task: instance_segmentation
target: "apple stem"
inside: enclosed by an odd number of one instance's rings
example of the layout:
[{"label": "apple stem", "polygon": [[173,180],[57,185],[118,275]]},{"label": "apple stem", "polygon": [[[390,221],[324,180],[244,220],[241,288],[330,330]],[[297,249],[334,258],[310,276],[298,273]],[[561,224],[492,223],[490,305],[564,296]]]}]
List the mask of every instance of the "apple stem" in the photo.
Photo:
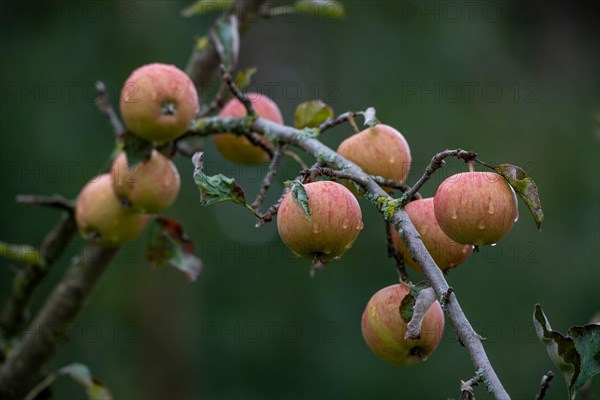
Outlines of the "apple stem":
[{"label": "apple stem", "polygon": [[472,160],[467,162],[470,174],[471,173],[475,172],[474,171],[474,164]]}]

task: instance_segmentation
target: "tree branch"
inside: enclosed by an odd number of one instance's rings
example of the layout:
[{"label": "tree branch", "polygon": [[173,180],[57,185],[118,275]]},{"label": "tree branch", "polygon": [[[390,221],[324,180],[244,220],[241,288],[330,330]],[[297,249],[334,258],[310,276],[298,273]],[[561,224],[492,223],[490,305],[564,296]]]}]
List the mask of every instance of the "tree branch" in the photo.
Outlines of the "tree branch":
[{"label": "tree branch", "polygon": [[[356,165],[343,157],[316,139],[307,137],[302,131],[270,121],[260,117],[253,119],[251,125],[247,116],[238,118],[209,118],[198,121],[192,130],[201,135],[225,131],[243,133],[248,131],[263,133],[268,132],[270,136],[282,142],[291,144],[303,150],[314,157],[319,161],[343,171],[346,176],[351,176],[355,182],[360,182],[365,191],[365,197],[377,208],[396,230],[404,232],[402,238],[431,283],[438,299],[446,299],[446,312],[455,328],[460,339],[468,351],[476,370],[481,370],[484,381],[494,399],[509,399],[509,396],[497,376],[486,354],[480,338],[469,322],[462,309],[454,292],[447,295],[449,288],[442,272],[426,250],[419,236],[399,200],[391,198],[374,180]],[[413,194],[407,193],[405,198],[410,198]]]},{"label": "tree branch", "polygon": [[47,196],[31,195],[16,195],[16,202],[20,204],[35,205],[39,205],[48,207],[53,208],[61,209],[73,214],[75,206],[74,201],[68,199],[60,195]]},{"label": "tree branch", "polygon": [[387,246],[387,253],[388,257],[393,258],[396,263],[396,267],[401,281],[406,283],[409,282],[409,278],[406,269],[404,260],[402,255],[397,250],[394,245],[391,232],[393,228],[391,224],[387,221],[385,221],[386,232]]},{"label": "tree branch", "polygon": [[70,268],[61,282],[54,290],[26,332],[20,344],[9,357],[0,369],[0,399],[22,399],[27,393],[42,377],[41,370],[44,365],[54,354],[57,348],[65,339],[69,325],[83,307],[99,278],[117,253],[119,248],[110,248],[102,247],[92,244],[87,244],[83,249],[79,257]]},{"label": "tree branch", "polygon": [[4,307],[0,316],[0,326],[3,339],[9,339],[15,336],[21,328],[25,320],[25,311],[30,301],[34,291],[44,278],[65,249],[75,233],[77,228],[72,214],[66,214],[46,236],[43,241],[41,247],[41,255],[45,262],[43,266],[35,264],[27,264],[24,269],[18,271],[17,276],[15,277],[13,290]]}]

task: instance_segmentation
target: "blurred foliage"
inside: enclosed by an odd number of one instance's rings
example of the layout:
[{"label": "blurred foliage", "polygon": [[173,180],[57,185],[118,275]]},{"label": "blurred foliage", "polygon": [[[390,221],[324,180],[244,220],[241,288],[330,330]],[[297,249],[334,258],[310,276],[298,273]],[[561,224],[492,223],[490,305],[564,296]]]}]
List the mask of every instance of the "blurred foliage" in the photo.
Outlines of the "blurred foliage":
[{"label": "blurred foliage", "polygon": [[[242,40],[238,68],[258,67],[248,90],[264,92],[278,102],[289,125],[298,104],[318,97],[338,112],[376,107],[378,119],[399,129],[410,143],[414,164],[408,183],[415,183],[434,153],[447,148],[474,150],[489,164],[511,163],[523,167],[538,185],[546,218],[540,234],[524,204],[520,203],[521,220],[498,246],[484,248],[447,277],[476,331],[488,338],[485,349],[513,398],[534,398],[542,375],[554,366],[536,337],[531,318],[532,305],[540,302],[557,330],[586,323],[600,307],[599,125],[598,25],[590,6],[555,2],[422,2],[346,0],[344,21],[306,14],[259,21]],[[426,363],[410,368],[393,367],[377,359],[362,341],[359,318],[371,294],[397,280],[394,262],[386,257],[384,225],[376,211],[363,201],[365,228],[346,257],[309,279],[309,261],[295,259],[279,240],[275,222],[255,230],[253,215],[231,203],[201,208],[191,161],[176,157],[183,183],[178,201],[165,215],[181,222],[204,262],[204,270],[193,285],[173,269],[153,269],[145,260],[145,237],[125,247],[100,283],[90,303],[73,326],[70,339],[51,365],[56,369],[76,361],[88,365],[117,398],[263,398],[445,398],[459,395],[459,382],[475,375],[469,358],[448,323],[442,343]],[[93,103],[95,80],[105,81],[115,105],[123,82],[134,68],[149,62],[168,62],[184,68],[197,37],[206,33],[214,14],[183,18],[180,12],[190,1],[3,1],[0,6],[0,241],[37,244],[57,218],[56,211],[15,204],[14,196],[24,193],[76,195],[85,182],[99,172],[114,144],[113,132]],[[205,143],[205,173],[233,176],[251,199],[267,167],[239,167],[222,159],[209,139]],[[78,237],[33,299],[36,308],[60,277],[82,241]],[[269,199],[274,202],[285,181],[296,177],[298,165],[286,158]],[[451,162],[424,187],[423,194],[430,197],[444,177],[466,168],[463,162]],[[62,378],[54,389],[58,398],[79,398],[84,394],[78,384]],[[0,259],[0,301],[11,291],[11,261]],[[346,123],[324,134],[323,142],[334,147],[353,131]],[[557,379],[546,398],[564,399],[566,391]]]}]

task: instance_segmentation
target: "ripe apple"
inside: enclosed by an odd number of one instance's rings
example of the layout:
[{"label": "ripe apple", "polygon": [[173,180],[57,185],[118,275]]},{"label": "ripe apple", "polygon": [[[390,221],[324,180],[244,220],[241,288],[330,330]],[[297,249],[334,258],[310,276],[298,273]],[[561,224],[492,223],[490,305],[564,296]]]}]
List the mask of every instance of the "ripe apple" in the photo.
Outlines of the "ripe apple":
[{"label": "ripe apple", "polygon": [[197,91],[191,79],[182,71],[173,65],[154,63],[137,68],[127,79],[122,89],[120,99],[120,108],[122,116],[128,129],[138,136],[147,140],[162,143],[174,140],[187,130],[199,109],[199,103]]},{"label": "ripe apple", "polygon": [[135,209],[144,213],[158,213],[169,207],[176,200],[180,187],[180,176],[172,161],[154,149],[149,159],[131,168],[128,168],[126,152],[121,152],[113,163],[111,172],[114,180],[114,191],[118,197],[125,200]]},{"label": "ripe apple", "polygon": [[113,180],[111,174],[106,173],[94,178],[85,185],[77,198],[75,218],[81,235],[88,240],[93,240],[105,246],[117,246],[137,237],[147,224],[148,216],[140,213],[124,209],[120,201],[115,194],[113,188]]},{"label": "ripe apple", "polygon": [[459,243],[465,244],[484,245],[497,243],[503,236],[509,232],[518,218],[517,200],[514,190],[500,175],[490,172],[465,172],[450,176],[441,183],[434,197],[434,210],[437,222],[443,231],[453,240]]},{"label": "ripe apple", "polygon": [[291,192],[285,196],[278,210],[277,223],[279,233],[282,240],[293,253],[304,258],[315,259],[325,262],[339,258],[343,253],[351,247],[363,227],[361,209],[354,195],[345,187],[338,183],[330,181],[318,181],[304,185],[309,198],[308,202],[311,213],[311,220],[309,220],[300,206],[294,202]]},{"label": "ripe apple", "polygon": [[411,365],[425,360],[437,347],[441,339],[444,328],[444,315],[438,301],[435,301],[425,314],[419,339],[404,339],[407,327],[399,312],[400,305],[404,297],[409,293],[410,289],[406,285],[396,284],[381,289],[371,297],[363,313],[361,325],[363,338],[375,355],[388,362],[399,365]]},{"label": "ripe apple", "polygon": [[406,140],[402,134],[391,126],[382,124],[378,124],[373,127],[368,128],[350,137],[342,142],[338,147],[337,152],[344,157],[353,162],[363,169],[368,174],[394,180],[400,182],[404,182],[408,175],[411,165],[412,160],[409,146]]},{"label": "ripe apple", "polygon": [[[472,252],[474,246],[460,244],[452,240],[443,232],[439,226],[435,216],[433,198],[425,198],[410,202],[405,206],[405,210],[416,229],[425,247],[432,257],[440,269],[445,270],[457,266],[466,260]],[[422,269],[410,255],[406,246],[399,236],[397,231],[392,229],[392,239],[395,247],[400,254],[402,254],[406,263],[419,273],[423,273]]]},{"label": "ripe apple", "polygon": [[[268,154],[262,149],[252,144],[246,137],[237,135],[232,133],[221,133],[212,136],[217,149],[225,158],[236,163],[250,165],[263,163],[269,160]],[[265,95],[257,93],[247,93],[248,98],[250,99],[255,111],[259,116],[277,123],[283,123],[283,118],[277,104]],[[243,104],[238,100],[234,98],[229,101],[223,108],[219,114],[220,117],[242,117],[246,115],[246,110]],[[262,135],[262,140],[268,144],[268,139]]]}]

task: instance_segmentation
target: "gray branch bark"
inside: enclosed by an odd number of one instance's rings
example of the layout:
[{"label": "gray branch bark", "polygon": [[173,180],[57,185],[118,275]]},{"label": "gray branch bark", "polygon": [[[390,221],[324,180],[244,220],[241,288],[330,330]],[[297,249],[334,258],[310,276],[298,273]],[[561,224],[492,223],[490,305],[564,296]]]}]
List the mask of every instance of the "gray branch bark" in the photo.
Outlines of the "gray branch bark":
[{"label": "gray branch bark", "polygon": [[54,354],[58,346],[65,340],[70,324],[85,304],[99,278],[117,253],[119,248],[106,248],[88,243],[83,249],[78,259],[70,268],[61,282],[54,290],[35,319],[24,334],[21,342],[0,369],[0,399],[23,399],[27,393],[42,377],[42,369],[45,364]]}]

